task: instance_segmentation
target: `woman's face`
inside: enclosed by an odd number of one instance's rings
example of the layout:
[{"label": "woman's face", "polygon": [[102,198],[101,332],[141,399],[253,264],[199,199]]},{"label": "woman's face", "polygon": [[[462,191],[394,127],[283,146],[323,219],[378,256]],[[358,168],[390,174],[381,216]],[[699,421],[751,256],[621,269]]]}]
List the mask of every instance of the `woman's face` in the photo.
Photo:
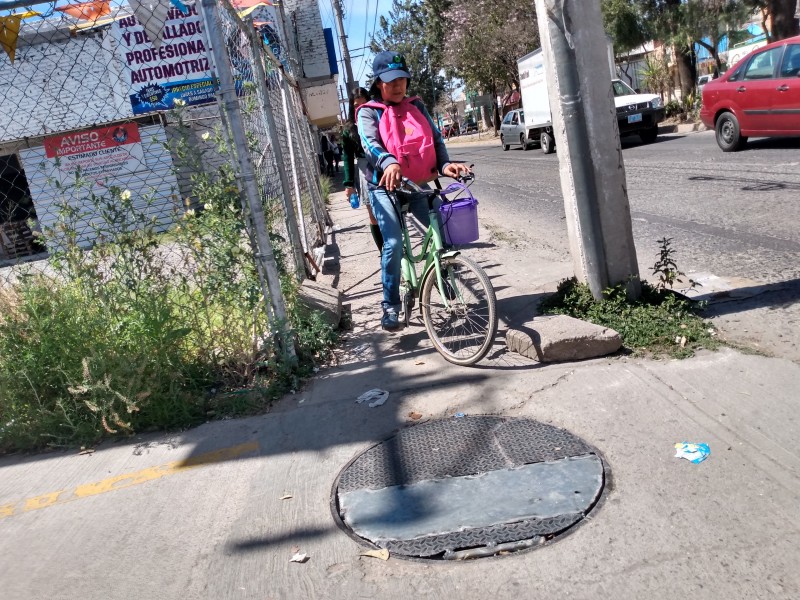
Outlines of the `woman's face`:
[{"label": "woman's face", "polygon": [[367,100],[361,96],[356,96],[353,101],[354,107],[355,108],[357,108],[367,102]]},{"label": "woman's face", "polygon": [[380,80],[377,83],[377,87],[381,94],[381,97],[384,101],[392,103],[400,103],[406,95],[408,79],[402,77],[387,83]]}]

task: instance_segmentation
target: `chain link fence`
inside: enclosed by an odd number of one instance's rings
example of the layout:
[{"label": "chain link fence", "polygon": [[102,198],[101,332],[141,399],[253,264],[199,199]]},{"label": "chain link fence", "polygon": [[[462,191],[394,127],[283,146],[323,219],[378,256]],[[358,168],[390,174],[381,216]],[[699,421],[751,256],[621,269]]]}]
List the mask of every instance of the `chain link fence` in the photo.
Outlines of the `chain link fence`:
[{"label": "chain link fence", "polygon": [[[156,393],[143,382],[153,357],[181,365],[175,378],[179,387],[195,376],[208,385],[217,377],[225,386],[250,385],[256,373],[274,360],[294,362],[293,319],[297,283],[316,274],[328,220],[311,129],[295,78],[270,49],[277,26],[275,9],[266,5],[242,18],[227,0],[139,3],[87,2],[53,8],[43,14],[22,6],[2,16],[4,33],[17,28],[18,36],[0,59],[0,325],[32,328],[32,315],[47,303],[52,314],[71,311],[82,325],[50,323],[51,333],[71,337],[69,375],[63,382],[78,403],[82,394],[108,399],[83,401],[108,430],[124,427],[124,414],[138,410],[137,401]],[[111,359],[137,344],[152,357],[142,357],[122,390],[105,380]],[[15,350],[0,339],[3,362]]]},{"label": "chain link fence", "polygon": [[[271,243],[299,278],[315,275],[314,249],[323,245],[326,214],[320,191],[317,159],[297,83],[270,50],[265,30],[275,31],[277,24],[257,23],[252,12],[245,23],[227,0],[186,5],[185,11],[162,3],[159,10],[140,20],[128,4],[114,9],[107,15],[92,14],[84,3],[46,15],[29,14],[20,24],[13,62],[5,55],[0,66],[0,101],[4,109],[0,122],[0,264],[4,281],[15,281],[16,264],[47,259],[64,246],[66,237],[85,250],[114,237],[108,214],[97,205],[99,197],[125,193],[130,219],[145,217],[159,233],[170,232],[186,217],[186,211],[203,212],[207,204],[195,184],[198,169],[212,176],[224,167],[234,168],[241,196],[246,198],[241,165],[249,160],[269,225]],[[224,86],[213,83],[223,69],[230,72],[242,125],[238,131],[232,127]],[[74,211],[75,231],[63,231],[64,206]],[[271,251],[255,246],[254,259],[264,263]],[[249,157],[237,155],[237,141],[245,141]],[[256,226],[245,202],[249,231],[254,237]]]}]

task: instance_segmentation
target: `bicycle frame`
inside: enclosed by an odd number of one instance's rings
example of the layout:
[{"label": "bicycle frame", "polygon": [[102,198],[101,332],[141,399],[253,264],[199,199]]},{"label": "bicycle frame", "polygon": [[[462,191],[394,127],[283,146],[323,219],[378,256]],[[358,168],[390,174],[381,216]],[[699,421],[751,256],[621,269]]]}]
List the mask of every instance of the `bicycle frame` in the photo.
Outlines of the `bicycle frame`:
[{"label": "bicycle frame", "polygon": [[[437,210],[433,205],[432,197],[439,193],[424,191],[431,194],[429,213],[429,225],[424,236],[419,254],[415,255],[412,248],[407,223],[405,219],[407,212],[403,212],[402,207],[399,211],[403,236],[403,255],[401,259],[401,272],[415,298],[419,296],[419,284],[425,277],[431,268],[436,267],[437,286],[446,308],[450,309],[450,303],[443,292],[444,286],[440,265],[442,257],[457,256],[460,252],[456,250],[441,252],[443,248],[442,234],[439,228]],[[416,265],[424,261],[424,265],[421,278],[417,278]],[[460,300],[463,300],[460,289],[451,281],[452,289],[456,290]]]}]

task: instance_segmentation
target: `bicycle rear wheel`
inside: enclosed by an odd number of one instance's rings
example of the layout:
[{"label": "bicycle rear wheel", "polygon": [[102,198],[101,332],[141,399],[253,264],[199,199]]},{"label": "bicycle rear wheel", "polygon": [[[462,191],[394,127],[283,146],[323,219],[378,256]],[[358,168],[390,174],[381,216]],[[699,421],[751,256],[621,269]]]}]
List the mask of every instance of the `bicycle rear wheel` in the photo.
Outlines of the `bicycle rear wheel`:
[{"label": "bicycle rear wheel", "polygon": [[[473,365],[484,357],[492,345],[497,329],[496,297],[491,282],[481,267],[470,259],[460,255],[455,257],[443,259],[441,265],[444,290],[439,290],[435,270],[429,270],[422,285],[421,296],[422,315],[429,336],[436,350],[448,361],[461,366]],[[443,292],[447,297],[448,307],[442,297]]]}]

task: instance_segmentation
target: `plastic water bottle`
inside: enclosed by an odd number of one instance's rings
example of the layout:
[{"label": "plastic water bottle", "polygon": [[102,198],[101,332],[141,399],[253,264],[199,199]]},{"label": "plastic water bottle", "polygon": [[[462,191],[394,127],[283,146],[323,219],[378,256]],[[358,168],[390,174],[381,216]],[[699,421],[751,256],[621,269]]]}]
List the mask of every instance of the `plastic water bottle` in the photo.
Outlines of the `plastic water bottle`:
[{"label": "plastic water bottle", "polygon": [[353,192],[350,196],[350,204],[353,209],[355,209],[359,208],[360,204],[359,197],[357,192]]}]

